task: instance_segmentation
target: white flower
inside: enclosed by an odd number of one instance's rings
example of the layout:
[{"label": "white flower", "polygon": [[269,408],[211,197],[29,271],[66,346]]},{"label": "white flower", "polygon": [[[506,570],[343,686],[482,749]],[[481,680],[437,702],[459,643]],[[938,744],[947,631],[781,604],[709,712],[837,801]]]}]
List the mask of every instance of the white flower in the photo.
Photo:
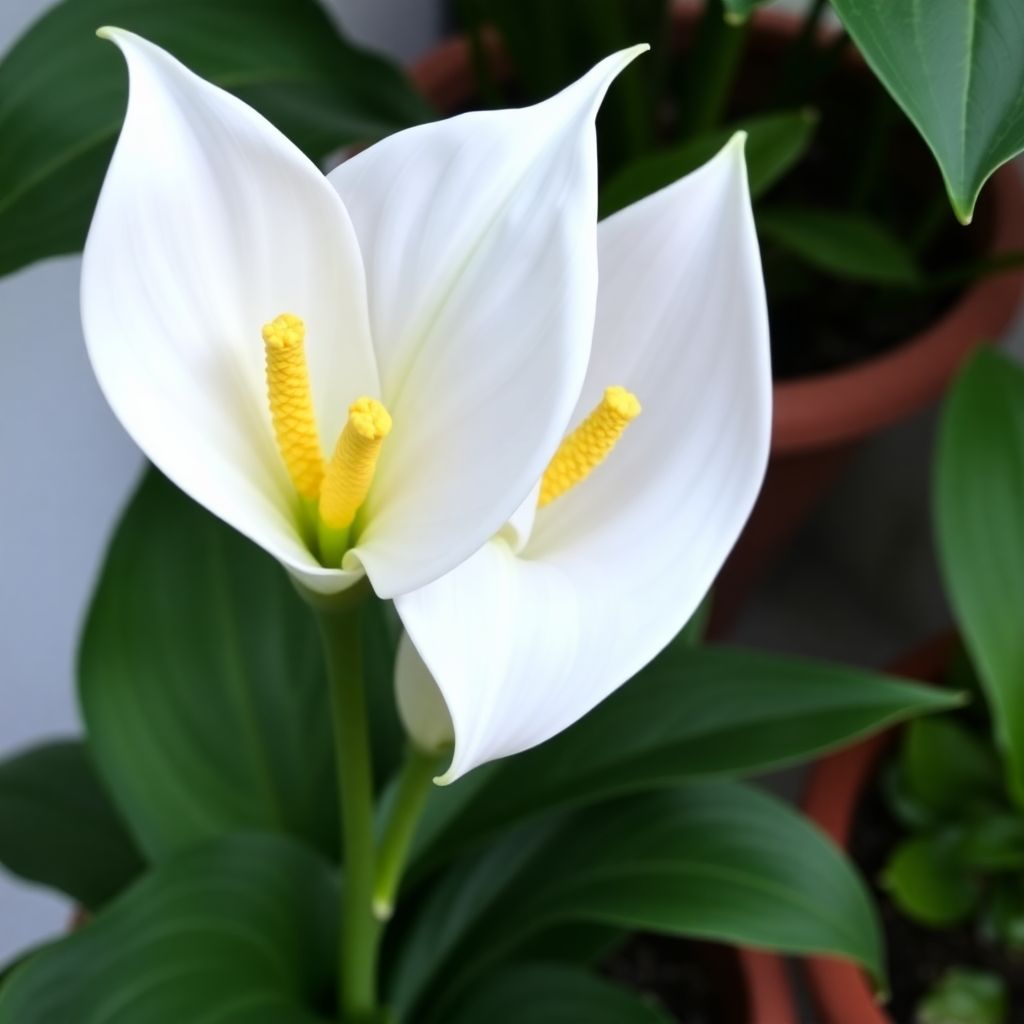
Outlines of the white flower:
[{"label": "white flower", "polygon": [[127,58],[130,74],[129,107],[85,247],[81,308],[90,358],[108,403],[147,456],[183,490],[272,554],[306,587],[324,594],[342,590],[367,573],[377,593],[387,597],[429,583],[478,549],[526,496],[565,429],[585,374],[596,300],[594,113],[609,82],[644,46],[613,55],[553,99],[527,109],[474,113],[398,133],[353,158],[326,178],[283,135],[244,103],[192,74],[164,51],[127,31],[106,29]]},{"label": "white flower", "polygon": [[[531,748],[569,726],[642,668],[678,633],[708,590],[751,510],[765,471],[770,438],[771,383],[766,302],[746,177],[742,136],[737,136],[708,165],[600,223],[598,233],[600,283],[591,361],[572,425],[585,420],[608,386],[615,386],[586,436],[568,441],[565,465],[555,463],[509,525],[460,567],[426,587],[396,599],[407,633],[395,670],[399,704],[408,731],[428,750],[454,739],[453,761],[441,781],[451,781],[481,763]],[[421,693],[434,677],[444,701]]]}]

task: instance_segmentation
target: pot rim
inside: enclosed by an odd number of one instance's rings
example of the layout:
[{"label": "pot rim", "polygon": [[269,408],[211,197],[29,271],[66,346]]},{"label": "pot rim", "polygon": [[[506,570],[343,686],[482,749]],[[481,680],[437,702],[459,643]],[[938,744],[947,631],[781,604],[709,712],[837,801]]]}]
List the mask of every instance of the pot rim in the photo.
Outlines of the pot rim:
[{"label": "pot rim", "polygon": [[[812,768],[801,803],[803,813],[822,829],[847,854],[855,817],[862,795],[886,749],[898,733],[898,726],[818,760]],[[824,1024],[894,1024],[893,1020],[879,1003],[864,972],[850,961],[827,957],[807,957],[803,962],[805,977]],[[925,682],[936,682],[956,646],[956,634],[947,631],[934,637],[890,666],[890,674]]]},{"label": "pot rim", "polygon": [[[772,453],[796,453],[834,446],[864,438],[915,413],[940,396],[961,362],[975,347],[998,339],[1012,322],[1024,293],[1024,269],[1003,272],[971,285],[928,327],[880,354],[841,369],[773,383]],[[466,36],[455,36],[441,42],[413,64],[410,71],[414,84],[442,109],[456,107],[465,100],[472,83],[472,48]],[[985,187],[992,217],[992,235],[984,251],[987,256],[1024,248],[1024,186],[1012,161],[996,170]],[[789,11],[763,9],[752,15],[753,30],[769,35],[793,35],[802,21]],[[486,44],[499,61],[499,71],[508,66],[496,34],[487,34]],[[671,10],[678,24],[694,16],[694,7],[677,3]],[[858,56],[851,62],[854,67],[867,68]]]}]

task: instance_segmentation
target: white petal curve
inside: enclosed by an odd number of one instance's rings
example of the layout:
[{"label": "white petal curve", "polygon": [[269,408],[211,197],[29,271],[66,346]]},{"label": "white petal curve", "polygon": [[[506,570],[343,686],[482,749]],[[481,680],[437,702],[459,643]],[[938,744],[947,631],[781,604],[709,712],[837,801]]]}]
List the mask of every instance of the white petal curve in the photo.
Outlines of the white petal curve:
[{"label": "white petal curve", "polygon": [[400,638],[395,663],[395,693],[398,712],[406,732],[420,750],[429,753],[439,753],[454,742],[454,727],[444,699],[406,632]]},{"label": "white petal curve", "polygon": [[458,564],[497,531],[535,483],[560,438],[586,372],[596,297],[596,157],[593,118],[609,82],[644,46],[613,55],[552,100],[521,110],[471,113],[395,134],[340,166],[330,176],[352,217],[366,264],[372,332],[381,375],[382,397],[395,423],[383,452],[365,509],[366,526],[353,556],[364,563],[378,594],[386,597],[418,587]]},{"label": "white petal curve", "polygon": [[[577,717],[575,693],[560,684],[570,675],[579,647],[578,601],[570,580],[558,568],[518,558],[503,538],[495,538],[452,572],[424,588],[394,599],[405,629],[429,672],[417,671],[412,656],[396,666],[398,689],[428,688],[435,679],[451,719],[455,739],[452,762],[439,782],[449,783],[482,763],[522,751],[550,737]],[[411,721],[406,726],[414,737],[429,726]],[[416,701],[429,705],[431,698],[423,693]]]},{"label": "white petal curve", "polygon": [[301,581],[322,593],[342,589],[358,576],[321,568],[300,540],[295,526],[297,501],[274,442],[267,405],[261,325],[282,312],[298,313],[306,322],[309,362],[322,444],[329,452],[353,397],[378,390],[378,380],[369,333],[364,274],[357,241],[341,200],[313,164],[263,117],[234,97],[197,77],[162,49],[129,32],[109,28],[103,33],[120,47],[129,66],[129,103],[124,125],[104,183],[85,248],[82,275],[82,316],[90,359],[105,396],[121,422],[150,459],[183,490],[276,557]]},{"label": "white petal curve", "polygon": [[635,390],[644,408],[611,455],[585,482],[537,513],[532,536],[518,558],[499,540],[442,580],[395,603],[406,627],[444,696],[456,729],[455,757],[446,777],[449,781],[478,764],[534,746],[569,726],[650,661],[680,630],[702,599],[746,520],[764,476],[770,434],[771,384],[765,299],[740,139],[692,175],[612,217],[600,227],[601,287],[592,363],[576,419],[581,419],[611,383]]}]

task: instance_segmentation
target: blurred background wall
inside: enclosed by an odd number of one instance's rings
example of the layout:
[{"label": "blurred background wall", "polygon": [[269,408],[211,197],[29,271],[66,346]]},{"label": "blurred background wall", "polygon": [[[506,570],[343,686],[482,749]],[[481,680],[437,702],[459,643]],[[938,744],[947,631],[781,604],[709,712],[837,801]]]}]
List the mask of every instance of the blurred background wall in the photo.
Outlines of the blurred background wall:
[{"label": "blurred background wall", "polygon": [[[78,257],[46,261],[0,281],[0,342],[8,359],[0,376],[0,463],[4,480],[0,498],[0,758],[36,740],[79,731],[73,684],[75,647],[82,613],[110,530],[137,477],[142,460],[103,402],[87,362],[78,317]],[[947,619],[932,555],[928,510],[930,455],[935,416],[932,410],[862,448],[838,486],[761,589],[737,625],[735,639],[746,644],[881,665]],[[442,0],[333,0],[336,15],[353,37],[406,61],[427,49],[443,30]],[[64,927],[69,912],[64,901],[6,878],[0,870],[0,959]],[[54,0],[8,0],[0,6],[0,53]],[[1007,342],[1024,357],[1024,321],[1022,317]]]}]

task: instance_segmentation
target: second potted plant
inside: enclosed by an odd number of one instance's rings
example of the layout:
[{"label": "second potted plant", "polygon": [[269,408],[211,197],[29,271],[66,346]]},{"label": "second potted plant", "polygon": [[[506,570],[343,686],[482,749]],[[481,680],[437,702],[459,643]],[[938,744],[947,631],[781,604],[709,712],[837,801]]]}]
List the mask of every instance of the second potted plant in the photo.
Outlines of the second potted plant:
[{"label": "second potted plant", "polygon": [[941,638],[897,667],[906,675],[977,691],[977,700],[958,713],[914,724],[892,739],[879,738],[821,762],[812,778],[804,807],[835,839],[847,847],[876,884],[889,941],[892,1002],[879,1007],[859,972],[833,961],[811,960],[808,974],[825,1024],[882,1024],[893,1020],[937,1024],[1005,1024],[1018,1019],[1024,1000],[1024,756],[1021,708],[1024,694],[1024,370],[1004,357],[985,351],[974,358],[957,383],[944,416],[937,463],[935,514],[941,564],[967,653],[963,658],[954,639]]}]

